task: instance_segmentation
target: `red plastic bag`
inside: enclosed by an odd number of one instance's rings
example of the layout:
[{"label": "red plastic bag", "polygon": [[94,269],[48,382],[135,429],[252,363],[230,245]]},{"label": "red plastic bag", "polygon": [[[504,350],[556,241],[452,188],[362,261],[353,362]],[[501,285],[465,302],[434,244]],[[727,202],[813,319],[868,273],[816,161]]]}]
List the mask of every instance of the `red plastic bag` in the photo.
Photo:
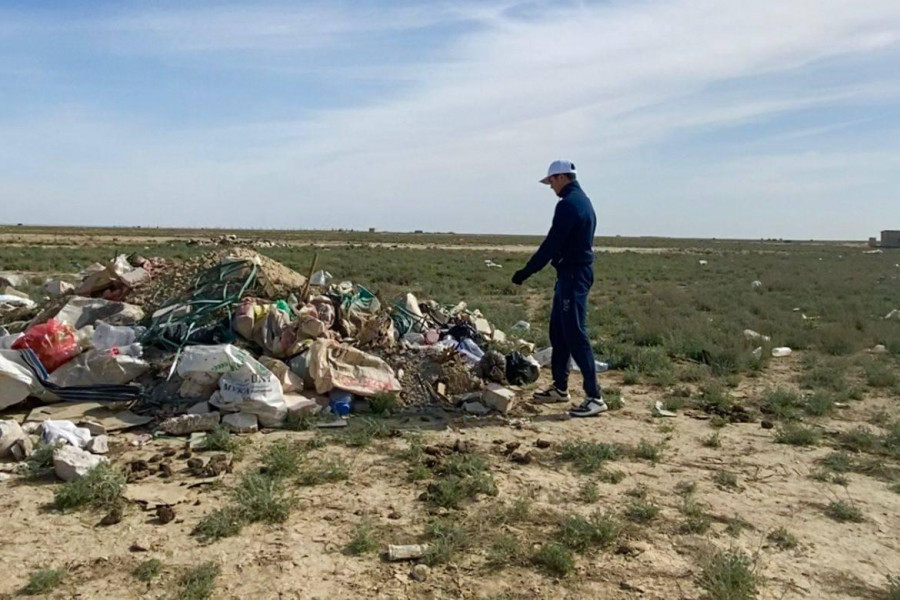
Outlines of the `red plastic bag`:
[{"label": "red plastic bag", "polygon": [[34,351],[47,371],[51,372],[70,360],[80,353],[80,349],[76,339],[74,328],[60,322],[55,319],[51,319],[44,323],[33,326],[25,331],[23,336],[14,342],[11,349],[21,349],[28,348]]}]

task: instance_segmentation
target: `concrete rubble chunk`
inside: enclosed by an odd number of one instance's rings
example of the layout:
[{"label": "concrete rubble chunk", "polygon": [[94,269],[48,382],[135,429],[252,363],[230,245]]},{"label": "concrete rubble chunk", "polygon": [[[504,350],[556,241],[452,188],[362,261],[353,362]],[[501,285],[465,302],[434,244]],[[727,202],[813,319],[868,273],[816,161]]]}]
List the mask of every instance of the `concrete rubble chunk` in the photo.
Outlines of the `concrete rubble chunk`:
[{"label": "concrete rubble chunk", "polygon": [[317,414],[320,410],[320,406],[316,399],[307,397],[299,394],[285,394],[284,399],[287,409],[287,413],[288,417],[296,418],[300,416]]},{"label": "concrete rubble chunk", "polygon": [[0,422],[0,458],[12,455],[17,460],[21,461],[32,453],[33,447],[31,440],[18,423],[14,420],[4,420]]},{"label": "concrete rubble chunk", "polygon": [[64,445],[53,451],[53,465],[54,471],[58,477],[64,481],[71,481],[83,476],[90,470],[98,466],[103,463],[108,463],[108,459],[69,445]]},{"label": "concrete rubble chunk", "polygon": [[202,401],[193,405],[187,410],[187,414],[192,415],[208,414],[212,410],[208,401]]},{"label": "concrete rubble chunk", "polygon": [[88,444],[86,449],[93,454],[106,454],[109,452],[108,441],[108,436],[104,435],[99,435],[93,438]]},{"label": "concrete rubble chunk", "polygon": [[496,383],[489,383],[483,393],[482,401],[486,406],[503,414],[508,414],[509,410],[513,408],[517,398],[515,392]]},{"label": "concrete rubble chunk", "polygon": [[221,416],[219,412],[211,412],[206,414],[188,414],[170,418],[160,424],[160,428],[167,433],[171,435],[184,435],[196,432],[207,431],[211,431],[215,426],[219,424]]},{"label": "concrete rubble chunk", "polygon": [[258,431],[258,420],[256,414],[242,413],[234,413],[225,415],[222,419],[222,425],[232,432],[240,434],[247,433],[254,433]]}]

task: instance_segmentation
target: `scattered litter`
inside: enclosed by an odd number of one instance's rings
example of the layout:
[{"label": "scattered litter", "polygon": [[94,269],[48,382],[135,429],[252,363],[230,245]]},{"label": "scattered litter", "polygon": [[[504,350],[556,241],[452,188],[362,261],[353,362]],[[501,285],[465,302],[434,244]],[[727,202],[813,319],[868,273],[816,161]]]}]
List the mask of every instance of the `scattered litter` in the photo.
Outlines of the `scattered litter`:
[{"label": "scattered litter", "polygon": [[752,351],[752,355],[755,359],[760,360],[762,357],[763,349],[761,346],[756,348]]},{"label": "scattered litter", "polygon": [[896,318],[900,319],[900,309],[893,309],[887,315],[883,318],[887,320],[891,319]]},{"label": "scattered litter", "polygon": [[12,349],[18,350],[25,348],[33,350],[46,370],[50,373],[79,354],[80,349],[76,341],[74,328],[55,319],[50,319],[49,321],[27,328],[22,337],[12,344]]},{"label": "scattered litter", "polygon": [[6,312],[10,310],[22,308],[29,309],[33,308],[37,305],[35,302],[27,297],[23,297],[15,294],[5,293],[0,293],[0,312]]},{"label": "scattered litter", "polygon": [[751,283],[751,287],[754,289],[758,289],[762,288],[763,284],[760,280],[755,280]]},{"label": "scattered litter", "polygon": [[708,261],[706,260],[702,260],[702,259],[698,261],[699,263],[699,265],[704,266],[708,265]]},{"label": "scattered litter", "polygon": [[394,562],[408,560],[415,560],[424,557],[429,550],[429,545],[389,545],[387,555],[389,561]]},{"label": "scattered litter", "polygon": [[320,270],[313,274],[310,280],[310,284],[316,286],[322,287],[327,285],[333,278],[332,274],[324,270]]},{"label": "scattered litter", "polygon": [[871,350],[872,353],[879,354],[883,354],[887,353],[887,349],[885,345],[881,344],[876,344]]},{"label": "scattered litter", "polygon": [[43,424],[41,437],[44,444],[53,445],[60,441],[70,444],[79,448],[85,448],[91,440],[92,436],[89,430],[85,428],[77,427],[72,421],[54,420],[46,420]]},{"label": "scattered litter", "polygon": [[487,268],[502,268],[502,265],[496,263],[489,259],[484,261]]},{"label": "scattered litter", "polygon": [[792,355],[792,349],[788,347],[778,347],[772,349],[772,357],[786,357]]},{"label": "scattered litter", "polygon": [[765,342],[771,341],[771,337],[763,335],[753,330],[749,329],[745,329],[743,333],[746,340],[761,340]]},{"label": "scattered litter", "polygon": [[677,417],[677,413],[676,413],[665,408],[663,401],[656,401],[656,402],[653,408],[653,415],[657,417]]},{"label": "scattered litter", "polygon": [[524,321],[519,321],[513,325],[511,329],[518,332],[525,332],[530,331],[532,325],[528,322],[523,320]]}]

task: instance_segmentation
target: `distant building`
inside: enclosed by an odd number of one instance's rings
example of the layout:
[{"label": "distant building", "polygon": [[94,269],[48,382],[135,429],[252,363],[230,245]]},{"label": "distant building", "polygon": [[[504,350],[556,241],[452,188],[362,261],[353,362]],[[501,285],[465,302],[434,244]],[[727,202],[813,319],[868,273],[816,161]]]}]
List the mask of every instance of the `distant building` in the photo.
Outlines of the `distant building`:
[{"label": "distant building", "polygon": [[880,246],[884,248],[900,248],[900,230],[883,230],[881,233],[881,242]]}]

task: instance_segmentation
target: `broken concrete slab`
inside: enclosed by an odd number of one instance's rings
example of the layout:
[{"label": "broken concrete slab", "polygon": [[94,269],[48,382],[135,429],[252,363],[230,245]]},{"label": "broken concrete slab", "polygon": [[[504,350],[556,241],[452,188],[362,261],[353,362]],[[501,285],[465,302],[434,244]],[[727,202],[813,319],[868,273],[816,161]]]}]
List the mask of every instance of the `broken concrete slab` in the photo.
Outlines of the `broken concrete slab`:
[{"label": "broken concrete slab", "polygon": [[68,445],[64,445],[53,451],[53,463],[54,471],[58,477],[64,481],[71,481],[83,476],[90,470],[98,466],[103,463],[109,463],[108,459],[104,457],[96,455],[76,447]]},{"label": "broken concrete slab", "polygon": [[468,401],[463,404],[462,407],[464,411],[470,414],[481,416],[488,414],[491,412],[489,408],[485,406],[482,402],[478,401]]},{"label": "broken concrete slab", "polygon": [[211,412],[206,414],[189,414],[173,417],[164,421],[160,425],[160,429],[171,435],[184,435],[197,432],[210,431],[219,424],[221,416],[220,412]]},{"label": "broken concrete slab", "polygon": [[104,402],[69,402],[59,404],[37,407],[28,414],[27,421],[66,420],[77,422],[89,420],[102,425],[109,432],[127,429],[147,424],[153,421],[153,417],[139,415],[127,410],[122,410],[126,403]]},{"label": "broken concrete slab", "polygon": [[90,420],[84,420],[77,422],[78,427],[84,428],[88,430],[93,436],[105,435],[107,432],[106,428],[101,424],[97,422]]},{"label": "broken concrete slab", "polygon": [[482,396],[482,401],[484,405],[503,414],[507,414],[514,406],[518,397],[515,392],[496,383],[489,383],[485,389]]},{"label": "broken concrete slab", "polygon": [[201,401],[189,407],[186,414],[194,415],[205,414],[210,413],[212,409],[210,405],[207,401]]},{"label": "broken concrete slab", "polygon": [[257,432],[259,427],[257,416],[254,414],[240,412],[228,414],[222,417],[222,425],[232,432],[240,434]]},{"label": "broken concrete slab", "polygon": [[296,418],[302,416],[309,416],[317,414],[321,408],[320,404],[316,399],[298,394],[285,394],[284,399],[287,409],[288,418]]}]

